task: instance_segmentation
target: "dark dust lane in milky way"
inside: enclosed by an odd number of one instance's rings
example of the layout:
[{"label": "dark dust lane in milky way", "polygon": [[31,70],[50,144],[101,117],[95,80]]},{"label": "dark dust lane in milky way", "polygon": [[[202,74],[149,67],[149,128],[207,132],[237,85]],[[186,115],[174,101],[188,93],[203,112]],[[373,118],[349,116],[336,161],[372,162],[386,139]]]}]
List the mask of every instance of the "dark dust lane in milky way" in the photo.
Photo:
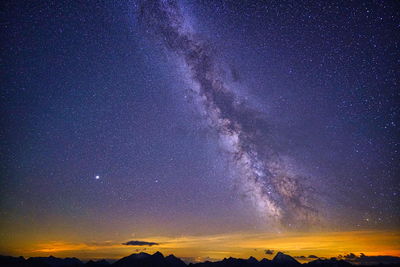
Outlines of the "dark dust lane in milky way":
[{"label": "dark dust lane in milky way", "polygon": [[228,87],[216,68],[218,60],[211,52],[205,41],[200,38],[188,23],[177,2],[173,1],[158,1],[142,1],[140,9],[140,19],[143,25],[160,39],[167,49],[180,59],[189,75],[195,100],[200,105],[208,124],[218,133],[221,145],[229,155],[239,188],[251,200],[255,207],[268,223],[272,225],[299,227],[310,225],[319,220],[319,213],[317,208],[311,203],[313,198],[313,190],[305,184],[306,178],[296,173],[295,168],[286,163],[282,156],[274,149],[269,137],[268,122],[254,109],[243,103],[237,93]]}]

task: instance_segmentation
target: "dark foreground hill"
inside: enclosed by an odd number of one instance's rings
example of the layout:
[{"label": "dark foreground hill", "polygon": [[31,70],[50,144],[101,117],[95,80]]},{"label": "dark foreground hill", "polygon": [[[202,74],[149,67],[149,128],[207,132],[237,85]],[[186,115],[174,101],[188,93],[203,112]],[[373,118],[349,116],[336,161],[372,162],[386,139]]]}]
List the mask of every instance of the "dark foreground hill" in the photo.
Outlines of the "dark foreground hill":
[{"label": "dark foreground hill", "polygon": [[[264,259],[259,261],[252,256],[248,259],[226,258],[221,261],[215,262],[209,262],[209,261],[187,265],[180,259],[172,255],[165,257],[159,251],[152,255],[143,252],[122,258],[111,264],[105,260],[83,262],[76,258],[57,258],[52,256],[46,257],[33,257],[26,259],[22,257],[0,256],[0,267],[83,267],[88,266],[145,267],[302,267],[350,267],[355,266],[348,262],[343,260],[329,259],[320,259],[304,264],[300,263],[292,257],[283,253],[278,252],[272,260]],[[368,265],[371,266],[400,267],[400,262],[395,261],[389,264]]]}]

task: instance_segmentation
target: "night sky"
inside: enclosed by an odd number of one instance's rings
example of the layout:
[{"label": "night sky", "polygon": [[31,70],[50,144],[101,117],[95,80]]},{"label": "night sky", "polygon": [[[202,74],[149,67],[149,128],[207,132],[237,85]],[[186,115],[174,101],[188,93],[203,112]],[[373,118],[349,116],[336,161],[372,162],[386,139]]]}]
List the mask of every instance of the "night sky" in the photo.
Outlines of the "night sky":
[{"label": "night sky", "polygon": [[137,1],[1,1],[1,111],[0,254],[29,256],[42,255],[78,256],[84,258],[113,258],[139,251],[160,251],[191,259],[218,259],[226,256],[265,257],[264,249],[282,250],[295,255],[316,253],[320,256],[333,256],[350,252],[400,256],[400,141],[399,120],[400,6],[397,1],[195,1],[150,0]]}]

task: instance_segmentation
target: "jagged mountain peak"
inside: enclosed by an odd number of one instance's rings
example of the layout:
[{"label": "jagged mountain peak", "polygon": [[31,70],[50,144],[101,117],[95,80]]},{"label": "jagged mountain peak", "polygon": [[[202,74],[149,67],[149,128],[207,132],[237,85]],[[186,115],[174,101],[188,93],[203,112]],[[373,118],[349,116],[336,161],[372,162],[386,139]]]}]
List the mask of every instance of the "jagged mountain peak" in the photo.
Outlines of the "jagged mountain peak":
[{"label": "jagged mountain peak", "polygon": [[254,263],[258,262],[258,261],[255,257],[251,256],[248,258],[248,261]]},{"label": "jagged mountain peak", "polygon": [[275,256],[272,261],[275,263],[280,264],[286,264],[284,265],[293,264],[300,264],[299,262],[292,257],[288,255],[281,252],[278,252]]}]

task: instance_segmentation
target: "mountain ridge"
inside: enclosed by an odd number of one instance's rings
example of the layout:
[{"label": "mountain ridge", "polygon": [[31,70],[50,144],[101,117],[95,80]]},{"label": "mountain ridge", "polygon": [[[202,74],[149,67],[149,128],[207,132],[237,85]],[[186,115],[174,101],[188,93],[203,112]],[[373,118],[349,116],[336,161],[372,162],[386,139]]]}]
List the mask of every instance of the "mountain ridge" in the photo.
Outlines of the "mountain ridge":
[{"label": "mountain ridge", "polygon": [[[24,257],[0,256],[0,267],[72,267],[95,266],[137,267],[232,267],[298,267],[302,265],[306,267],[343,267],[362,266],[360,265],[354,265],[347,261],[335,258],[327,259],[317,259],[303,264],[299,262],[292,256],[279,252],[271,260],[264,258],[259,261],[252,256],[247,259],[243,259],[230,257],[222,260],[213,262],[207,261],[199,263],[191,263],[187,264],[179,258],[171,254],[165,257],[161,252],[157,251],[156,253],[150,254],[143,252],[131,254],[118,260],[113,263],[103,260],[95,261],[91,260],[85,263],[75,257],[67,258],[59,258],[51,256],[47,257],[32,257],[25,259]],[[367,266],[400,267],[400,258],[391,263],[385,264],[381,263]]]}]

